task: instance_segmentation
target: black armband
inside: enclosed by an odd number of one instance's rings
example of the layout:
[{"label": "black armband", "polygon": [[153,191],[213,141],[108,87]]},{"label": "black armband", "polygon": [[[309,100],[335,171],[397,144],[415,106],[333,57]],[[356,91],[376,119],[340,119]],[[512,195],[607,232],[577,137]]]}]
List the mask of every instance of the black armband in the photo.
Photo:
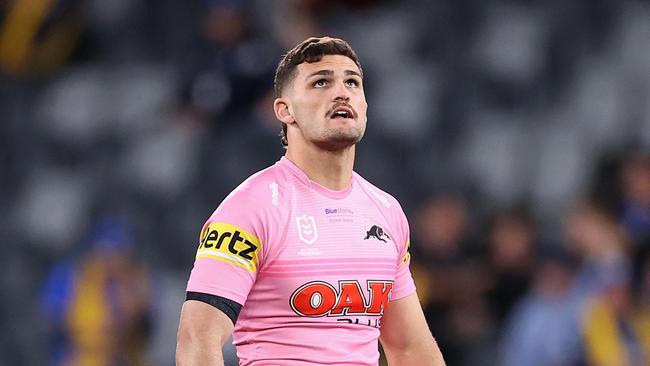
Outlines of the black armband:
[{"label": "black armband", "polygon": [[203,293],[196,292],[192,292],[188,291],[186,295],[186,300],[194,300],[206,303],[218,309],[224,313],[230,318],[234,325],[237,319],[242,307],[239,303],[226,298],[220,296]]}]

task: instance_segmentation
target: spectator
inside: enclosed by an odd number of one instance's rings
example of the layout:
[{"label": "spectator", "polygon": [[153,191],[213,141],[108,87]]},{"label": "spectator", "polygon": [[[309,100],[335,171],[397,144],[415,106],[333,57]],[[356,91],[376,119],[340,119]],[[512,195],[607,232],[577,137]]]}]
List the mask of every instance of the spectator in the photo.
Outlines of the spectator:
[{"label": "spectator", "polygon": [[566,251],[559,247],[548,247],[541,255],[536,265],[531,290],[523,299],[516,304],[512,313],[507,319],[501,340],[500,352],[501,364],[505,366],[543,366],[550,365],[559,366],[572,365],[580,356],[579,347],[574,346],[572,339],[574,332],[572,325],[572,316],[570,310],[570,289],[574,274],[574,263]]},{"label": "spectator", "polygon": [[466,206],[462,197],[452,194],[438,194],[427,200],[416,217],[415,224],[412,270],[430,328],[436,335],[437,340],[445,351],[445,359],[450,364],[466,364],[481,346],[490,328],[488,310],[483,298],[483,294],[487,288],[486,278],[477,259],[470,255],[469,221]]},{"label": "spectator", "polygon": [[81,14],[81,3],[77,1],[54,0],[33,2],[27,1],[8,1],[0,7],[0,76],[5,75],[24,77],[35,77],[48,76],[64,66],[77,48],[84,26]]},{"label": "spectator", "polygon": [[629,269],[627,254],[627,243],[622,231],[613,217],[601,208],[591,203],[587,202],[578,206],[569,214],[565,223],[569,247],[578,257],[581,261],[581,266],[572,290],[572,295],[577,305],[581,306],[588,299],[601,291],[614,273],[618,273]]},{"label": "spectator", "polygon": [[620,281],[622,274],[629,272],[631,268],[628,256],[628,245],[623,232],[614,218],[607,211],[591,202],[584,202],[576,207],[568,216],[565,223],[569,246],[579,258],[580,266],[575,281],[572,285],[570,293],[571,304],[568,308],[571,313],[570,326],[575,333],[571,340],[567,340],[574,347],[584,348],[584,353],[580,355],[582,362],[594,361],[588,359],[594,356],[589,354],[589,347],[585,348],[581,344],[575,345],[576,340],[581,340],[584,333],[585,320],[593,321],[592,317],[601,317],[592,311],[601,311],[593,307],[593,303],[613,289],[620,302],[624,302],[623,298],[627,296],[624,291],[611,286],[613,280]]},{"label": "spectator", "polygon": [[278,54],[276,41],[268,35],[256,34],[253,19],[248,14],[250,10],[246,1],[235,0],[206,1],[201,16],[200,37],[185,60],[183,102],[222,127],[226,125],[237,125],[246,113],[249,107],[271,87],[276,60],[273,56]]},{"label": "spectator", "polygon": [[487,262],[493,277],[487,296],[491,311],[499,328],[505,318],[510,312],[515,303],[527,292],[533,275],[536,250],[536,232],[533,221],[529,214],[524,209],[511,209],[499,213],[495,216],[486,236],[487,240]]},{"label": "spectator", "polygon": [[72,366],[81,365],[120,365],[139,366],[148,364],[147,349],[150,330],[151,311],[150,286],[145,269],[132,258],[133,237],[124,221],[114,217],[106,217],[99,221],[92,233],[86,253],[74,258],[68,258],[56,264],[46,280],[41,299],[42,312],[50,328],[51,344],[50,365]]},{"label": "spectator", "polygon": [[622,191],[622,204],[621,221],[628,237],[633,244],[639,243],[650,235],[650,154],[640,151],[627,154],[622,160],[619,179]]},{"label": "spectator", "polygon": [[629,273],[623,271],[619,273],[610,273],[608,278],[604,280],[604,290],[592,299],[587,306],[582,319],[582,334],[586,359],[589,365],[598,366],[620,365],[622,366],[645,365],[650,362],[650,345],[648,335],[650,324],[647,314],[647,309],[635,307],[633,296],[631,291]]}]

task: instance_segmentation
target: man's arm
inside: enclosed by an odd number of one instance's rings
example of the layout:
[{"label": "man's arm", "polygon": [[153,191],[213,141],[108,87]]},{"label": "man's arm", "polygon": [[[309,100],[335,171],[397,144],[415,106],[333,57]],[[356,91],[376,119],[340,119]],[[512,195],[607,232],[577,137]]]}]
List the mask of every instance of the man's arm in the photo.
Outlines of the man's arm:
[{"label": "man's arm", "polygon": [[382,318],[380,340],[388,361],[389,365],[410,365],[433,366],[445,366],[443,357],[428,327],[416,293],[414,293],[406,297],[390,302]]},{"label": "man's arm", "polygon": [[193,300],[187,300],[183,305],[181,312],[181,316],[177,338],[176,359],[176,365],[181,366],[196,366],[200,365],[219,366],[223,366],[224,362],[222,352],[222,347],[231,334],[234,327],[232,320],[222,311],[206,303]]}]

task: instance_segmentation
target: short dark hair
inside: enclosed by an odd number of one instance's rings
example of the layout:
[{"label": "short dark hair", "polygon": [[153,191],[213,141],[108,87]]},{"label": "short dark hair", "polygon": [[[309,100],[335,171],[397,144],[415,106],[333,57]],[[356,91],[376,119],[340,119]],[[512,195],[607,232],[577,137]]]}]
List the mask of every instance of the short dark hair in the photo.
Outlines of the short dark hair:
[{"label": "short dark hair", "polygon": [[[296,69],[298,65],[306,62],[311,63],[320,61],[324,55],[341,55],[346,56],[355,62],[363,76],[363,72],[357,54],[346,41],[336,38],[326,37],[312,37],[304,40],[283,56],[276,70],[274,81],[274,90],[276,98],[280,97],[286,85],[292,82],[296,75]],[[287,125],[282,122],[282,127],[280,132],[281,142],[284,147],[288,146],[287,133]]]}]

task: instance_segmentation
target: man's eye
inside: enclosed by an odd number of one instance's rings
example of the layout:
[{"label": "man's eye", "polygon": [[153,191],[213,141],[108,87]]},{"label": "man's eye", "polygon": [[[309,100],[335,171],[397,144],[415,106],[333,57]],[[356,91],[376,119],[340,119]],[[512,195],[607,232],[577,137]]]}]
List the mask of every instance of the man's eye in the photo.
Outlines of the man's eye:
[{"label": "man's eye", "polygon": [[353,79],[350,79],[346,81],[346,83],[348,86],[357,87],[359,86],[359,84],[357,80]]},{"label": "man's eye", "polygon": [[322,87],[326,86],[327,82],[325,81],[327,80],[321,79],[317,81],[312,85],[315,87]]}]

